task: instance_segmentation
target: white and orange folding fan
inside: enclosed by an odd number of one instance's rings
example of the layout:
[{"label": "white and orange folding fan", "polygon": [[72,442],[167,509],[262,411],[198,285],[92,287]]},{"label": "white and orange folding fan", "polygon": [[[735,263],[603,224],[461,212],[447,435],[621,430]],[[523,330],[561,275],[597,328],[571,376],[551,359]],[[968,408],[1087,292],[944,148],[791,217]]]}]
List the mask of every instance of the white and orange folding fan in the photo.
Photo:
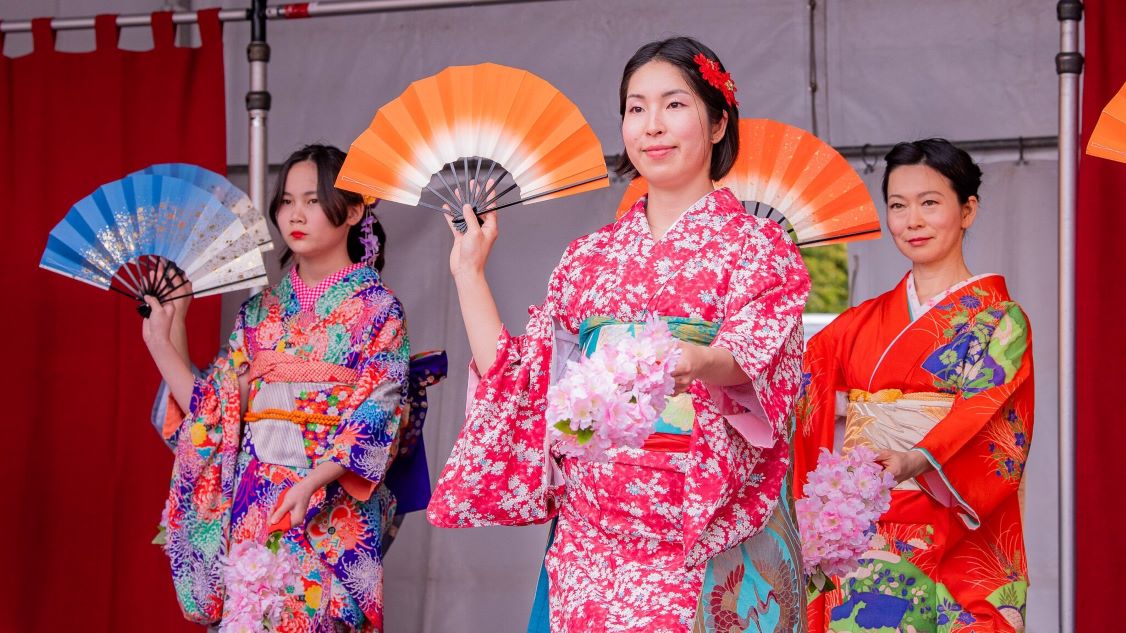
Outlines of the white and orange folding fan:
[{"label": "white and orange folding fan", "polygon": [[[876,208],[861,178],[842,155],[816,136],[799,128],[768,119],[741,119],[740,124],[740,151],[731,170],[716,186],[728,186],[738,199],[746,203],[754,215],[775,220],[788,229],[799,247],[879,238],[880,224]],[[630,209],[648,188],[639,177],[629,186],[619,206],[618,217]]]},{"label": "white and orange folding fan", "polygon": [[648,185],[646,180],[640,176],[636,176],[629,182],[621,200],[614,219],[620,218],[633,207],[640,198],[648,194]]},{"label": "white and orange folding fan", "polygon": [[[546,200],[608,186],[608,175],[600,142],[576,106],[551,84],[524,70],[487,63],[473,66],[454,66],[411,84],[399,97],[380,108],[369,126],[353,143],[336,182],[338,188],[410,205],[418,205],[440,210],[447,206],[462,230],[461,209],[463,201],[472,204],[475,212]],[[508,199],[503,197],[518,187],[519,194]],[[424,201],[424,190],[434,197]]]},{"label": "white and orange folding fan", "polygon": [[1104,108],[1089,139],[1086,150],[1087,154],[1126,163],[1126,83]]}]

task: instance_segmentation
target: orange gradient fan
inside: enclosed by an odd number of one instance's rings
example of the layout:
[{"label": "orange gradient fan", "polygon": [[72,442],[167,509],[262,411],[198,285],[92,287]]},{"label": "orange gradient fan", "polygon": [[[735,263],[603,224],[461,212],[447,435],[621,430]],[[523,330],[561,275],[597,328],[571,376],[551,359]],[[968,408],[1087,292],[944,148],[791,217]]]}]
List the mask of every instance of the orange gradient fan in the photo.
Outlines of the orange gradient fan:
[{"label": "orange gradient fan", "polygon": [[[472,204],[475,212],[547,200],[607,186],[609,181],[601,144],[577,107],[551,84],[524,70],[488,63],[478,65],[449,67],[435,75],[413,82],[399,97],[380,108],[368,128],[353,142],[335,185],[340,188],[383,199],[441,210],[446,206],[461,230],[465,227],[460,215],[463,201]],[[519,194],[504,198],[518,188]]]},{"label": "orange gradient fan", "polygon": [[1103,109],[1090,137],[1086,150],[1086,154],[1126,163],[1126,83]]},{"label": "orange gradient fan", "polygon": [[[876,208],[861,178],[842,155],[816,136],[799,128],[768,119],[741,119],[740,124],[740,152],[731,170],[716,186],[728,186],[738,199],[746,203],[754,215],[775,220],[787,228],[799,247],[879,238],[880,224]],[[619,217],[627,211],[648,188],[642,182],[632,182],[619,206]]]},{"label": "orange gradient fan", "polygon": [[621,200],[615,218],[616,219],[620,218],[633,207],[640,198],[648,194],[648,185],[646,180],[639,176],[637,176],[629,182]]}]

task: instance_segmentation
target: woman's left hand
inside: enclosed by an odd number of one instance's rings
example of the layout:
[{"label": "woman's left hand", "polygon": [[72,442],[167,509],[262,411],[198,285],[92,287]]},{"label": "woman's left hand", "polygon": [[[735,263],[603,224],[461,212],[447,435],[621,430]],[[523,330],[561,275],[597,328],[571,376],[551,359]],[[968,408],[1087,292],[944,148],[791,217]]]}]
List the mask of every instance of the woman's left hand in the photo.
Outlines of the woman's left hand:
[{"label": "woman's left hand", "polygon": [[288,513],[290,519],[290,527],[297,527],[304,524],[305,516],[314,489],[307,478],[290,487],[268,518],[268,525],[273,525],[284,520]]},{"label": "woman's left hand", "polygon": [[923,474],[932,468],[930,463],[922,453],[913,450],[899,451],[883,450],[877,454],[876,461],[882,464],[887,471],[893,475],[898,483],[911,479]]},{"label": "woman's left hand", "polygon": [[680,356],[676,366],[671,373],[675,381],[674,396],[686,392],[694,380],[698,379],[701,369],[706,364],[708,348],[682,341],[679,342]]}]

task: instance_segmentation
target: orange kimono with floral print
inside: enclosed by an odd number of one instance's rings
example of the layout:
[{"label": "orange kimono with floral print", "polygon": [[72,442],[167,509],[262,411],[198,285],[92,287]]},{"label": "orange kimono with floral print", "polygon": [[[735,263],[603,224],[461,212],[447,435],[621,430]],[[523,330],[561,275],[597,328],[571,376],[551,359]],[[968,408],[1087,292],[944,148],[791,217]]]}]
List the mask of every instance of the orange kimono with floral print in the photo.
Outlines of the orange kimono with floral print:
[{"label": "orange kimono with floral print", "polygon": [[1031,332],[1027,316],[1010,298],[1002,276],[986,274],[954,287],[913,321],[910,311],[907,276],[895,289],[843,313],[808,343],[794,439],[795,492],[798,496],[821,447],[833,448],[837,414],[848,414],[843,449],[858,441],[877,448],[920,451],[932,465],[930,471],[895,488],[890,509],[879,521],[873,543],[856,572],[835,580],[838,588],[812,599],[809,608],[811,631],[1023,631],[1028,580],[1022,531],[1021,482],[1033,428],[1033,379]]}]

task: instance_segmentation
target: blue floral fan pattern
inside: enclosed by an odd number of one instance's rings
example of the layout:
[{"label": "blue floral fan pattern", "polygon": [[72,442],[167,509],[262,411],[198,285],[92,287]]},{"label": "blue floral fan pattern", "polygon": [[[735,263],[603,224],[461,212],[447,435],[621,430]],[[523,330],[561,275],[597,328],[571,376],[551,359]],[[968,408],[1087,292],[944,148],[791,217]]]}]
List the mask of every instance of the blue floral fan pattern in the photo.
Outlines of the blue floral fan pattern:
[{"label": "blue floral fan pattern", "polygon": [[251,234],[263,252],[272,250],[273,246],[268,230],[266,219],[261,211],[254,207],[248,196],[224,177],[214,172],[192,164],[182,163],[165,163],[153,165],[131,175],[147,174],[173,177],[185,180],[210,193],[237,216]]},{"label": "blue floral fan pattern", "polygon": [[239,218],[212,194],[185,180],[167,176],[137,174],[106,184],[75,204],[50,234],[39,266],[103,289],[113,290],[142,302],[145,295],[153,295],[163,302],[188,294],[178,273],[183,273],[192,284],[192,295],[203,296],[263,285],[266,277],[262,254],[256,239]]}]

